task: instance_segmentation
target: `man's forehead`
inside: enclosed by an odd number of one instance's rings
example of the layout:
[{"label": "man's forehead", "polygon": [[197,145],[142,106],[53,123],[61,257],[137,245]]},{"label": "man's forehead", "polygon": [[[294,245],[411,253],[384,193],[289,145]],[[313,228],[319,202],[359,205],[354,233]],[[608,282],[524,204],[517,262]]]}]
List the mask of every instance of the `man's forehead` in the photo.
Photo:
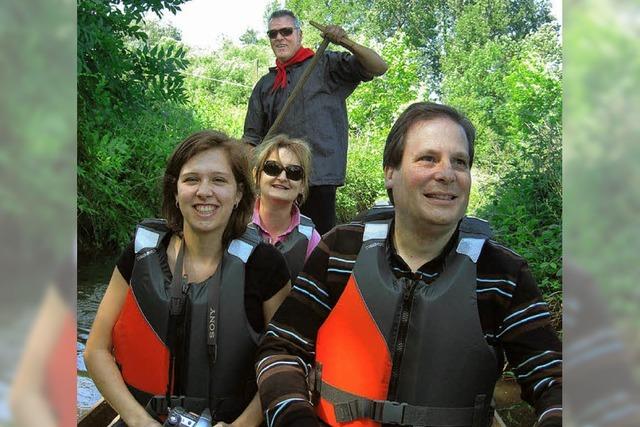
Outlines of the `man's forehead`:
[{"label": "man's forehead", "polygon": [[435,148],[442,145],[442,141],[455,142],[464,153],[469,154],[469,147],[467,138],[463,127],[453,119],[444,116],[442,117],[436,117],[417,121],[411,124],[408,129],[406,135],[406,143],[413,142],[413,144],[406,144],[413,146],[414,149],[422,149]]},{"label": "man's forehead", "polygon": [[276,28],[278,29],[286,27],[293,27],[294,25],[294,19],[288,16],[281,16],[283,17],[279,17],[271,19],[268,24],[269,28],[272,29]]}]

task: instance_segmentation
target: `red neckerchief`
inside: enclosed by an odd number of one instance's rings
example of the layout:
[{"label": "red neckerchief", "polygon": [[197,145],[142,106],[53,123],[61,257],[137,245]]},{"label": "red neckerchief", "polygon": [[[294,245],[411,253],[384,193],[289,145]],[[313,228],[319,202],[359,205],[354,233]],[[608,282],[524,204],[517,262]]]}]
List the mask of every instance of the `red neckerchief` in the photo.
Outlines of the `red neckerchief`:
[{"label": "red neckerchief", "polygon": [[308,48],[300,47],[296,53],[289,59],[287,61],[283,62],[278,59],[276,61],[277,73],[272,88],[272,92],[274,92],[280,88],[286,88],[287,84],[287,78],[286,69],[289,65],[300,63],[313,56],[314,56],[314,51]]}]

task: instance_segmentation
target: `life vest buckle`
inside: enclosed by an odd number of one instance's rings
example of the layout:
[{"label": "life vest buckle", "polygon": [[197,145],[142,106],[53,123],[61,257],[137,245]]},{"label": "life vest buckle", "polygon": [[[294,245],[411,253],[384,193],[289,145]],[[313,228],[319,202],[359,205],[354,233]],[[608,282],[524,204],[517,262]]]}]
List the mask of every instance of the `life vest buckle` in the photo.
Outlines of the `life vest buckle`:
[{"label": "life vest buckle", "polygon": [[185,298],[181,296],[182,297],[171,297],[170,304],[170,315],[174,316],[178,316],[182,314],[183,314],[184,310],[185,302]]},{"label": "life vest buckle", "polygon": [[383,424],[391,424],[404,425],[405,411],[408,405],[404,402],[388,401],[373,401],[374,405],[373,411],[375,415],[375,419],[380,419]]},{"label": "life vest buckle", "polygon": [[362,408],[360,406],[360,400],[350,400],[350,401],[339,403],[334,403],[334,413],[337,421],[341,423],[348,422],[362,418],[364,416]]},{"label": "life vest buckle", "polygon": [[168,400],[166,395],[155,395],[150,399],[145,408],[150,415],[157,419],[158,417],[167,415],[171,410],[176,407],[180,407],[184,406],[185,400],[185,396],[179,396],[171,395]]}]

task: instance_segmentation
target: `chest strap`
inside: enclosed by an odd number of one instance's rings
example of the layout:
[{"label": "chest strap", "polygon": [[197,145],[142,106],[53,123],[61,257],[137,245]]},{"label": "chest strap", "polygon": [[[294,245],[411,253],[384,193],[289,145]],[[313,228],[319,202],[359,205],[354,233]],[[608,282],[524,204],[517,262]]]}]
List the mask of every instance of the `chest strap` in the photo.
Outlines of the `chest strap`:
[{"label": "chest strap", "polygon": [[174,272],[171,284],[170,292],[170,296],[169,314],[167,332],[167,341],[169,352],[169,362],[167,387],[165,394],[166,400],[169,400],[173,392],[175,392],[176,384],[182,384],[182,373],[186,357],[185,353],[185,313],[186,300],[188,289],[187,277],[183,275],[184,246],[184,242],[181,241],[174,268]]},{"label": "chest strap", "polygon": [[216,283],[209,283],[208,296],[207,321],[207,339],[209,359],[210,365],[215,365],[217,358],[217,341],[219,326],[220,296],[221,290],[221,281],[224,257],[224,254],[218,266],[220,280]]},{"label": "chest strap", "polygon": [[435,427],[454,426],[465,426],[480,427],[488,424],[486,396],[482,395],[476,396],[474,407],[449,408],[418,406],[403,403],[384,400],[373,400],[346,392],[322,381],[320,395],[333,404],[336,421],[341,423],[353,421],[360,418],[367,418],[383,424],[392,424],[406,426],[431,426]]}]

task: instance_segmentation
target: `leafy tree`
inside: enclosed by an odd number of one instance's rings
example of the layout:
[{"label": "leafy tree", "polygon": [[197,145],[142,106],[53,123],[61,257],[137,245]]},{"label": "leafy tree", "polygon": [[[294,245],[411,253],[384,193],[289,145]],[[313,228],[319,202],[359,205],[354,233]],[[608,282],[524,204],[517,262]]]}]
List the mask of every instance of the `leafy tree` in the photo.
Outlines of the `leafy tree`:
[{"label": "leafy tree", "polygon": [[252,29],[247,29],[245,33],[240,36],[240,41],[245,45],[254,45],[258,43],[258,36],[256,31]]},{"label": "leafy tree", "polygon": [[181,48],[167,49],[146,43],[142,49],[133,50],[127,46],[126,40],[149,41],[149,36],[143,31],[142,24],[144,12],[151,11],[161,16],[162,10],[166,9],[174,13],[185,0],[113,0],[109,1],[97,0],[79,0],[77,9],[78,103],[78,112],[80,116],[87,114],[97,108],[135,104],[142,105],[144,98],[150,88],[157,97],[173,100],[184,100],[181,88],[183,78],[179,72],[186,66],[185,51]]},{"label": "leafy tree", "polygon": [[[476,40],[480,42],[504,36],[513,39],[521,39],[534,32],[542,25],[551,21],[548,0],[410,0],[385,0],[335,1],[317,2],[310,0],[288,0],[285,5],[306,20],[314,20],[342,25],[347,31],[357,39],[375,40],[382,43],[401,30],[405,35],[407,45],[416,49],[422,55],[422,65],[419,71],[421,77],[427,81],[430,93],[440,93],[440,84],[444,75],[442,68],[442,58],[446,50],[445,45],[454,33],[454,28],[460,18],[465,16],[467,11],[474,8],[484,14],[478,14],[479,21],[469,20],[469,24],[478,23],[482,33]],[[469,31],[467,43],[473,43],[472,35]],[[457,32],[455,37],[460,37]]]},{"label": "leafy tree", "polygon": [[161,16],[164,11],[176,13],[184,0],[79,0],[77,10],[78,124],[78,222],[80,247],[112,247],[123,243],[135,222],[155,212],[157,187],[154,180],[175,140],[174,132],[184,137],[187,129],[194,130],[198,128],[191,115],[178,104],[186,100],[183,71],[187,67],[186,48],[178,42],[179,34],[176,30],[144,21],[143,17],[149,11]]},{"label": "leafy tree", "polygon": [[492,28],[508,28],[509,5],[492,2],[493,12],[491,19],[483,19],[487,14],[487,5],[478,3],[468,8],[460,15],[448,41],[442,63],[444,74],[442,90],[445,101],[462,109],[477,126],[476,165],[480,169],[479,190],[483,199],[476,202],[474,208],[478,214],[490,220],[497,231],[500,240],[513,248],[530,261],[535,276],[543,289],[550,292],[560,289],[561,267],[561,222],[562,202],[561,179],[561,57],[557,26],[550,24],[543,25],[535,32],[521,39],[502,34],[493,38]]},{"label": "leafy tree", "polygon": [[180,30],[168,24],[163,24],[158,21],[146,19],[141,24],[142,31],[147,34],[149,43],[153,45],[158,44],[162,41],[167,39],[171,39],[178,42],[182,40],[182,36]]},{"label": "leafy tree", "polygon": [[211,55],[194,58],[188,70],[189,78],[186,85],[190,104],[196,116],[205,126],[222,130],[238,138],[242,136],[244,119],[248,101],[253,87],[259,78],[268,71],[268,67],[272,64],[271,53],[265,38],[257,40],[255,44],[239,47],[228,41],[223,44],[219,50]]}]

